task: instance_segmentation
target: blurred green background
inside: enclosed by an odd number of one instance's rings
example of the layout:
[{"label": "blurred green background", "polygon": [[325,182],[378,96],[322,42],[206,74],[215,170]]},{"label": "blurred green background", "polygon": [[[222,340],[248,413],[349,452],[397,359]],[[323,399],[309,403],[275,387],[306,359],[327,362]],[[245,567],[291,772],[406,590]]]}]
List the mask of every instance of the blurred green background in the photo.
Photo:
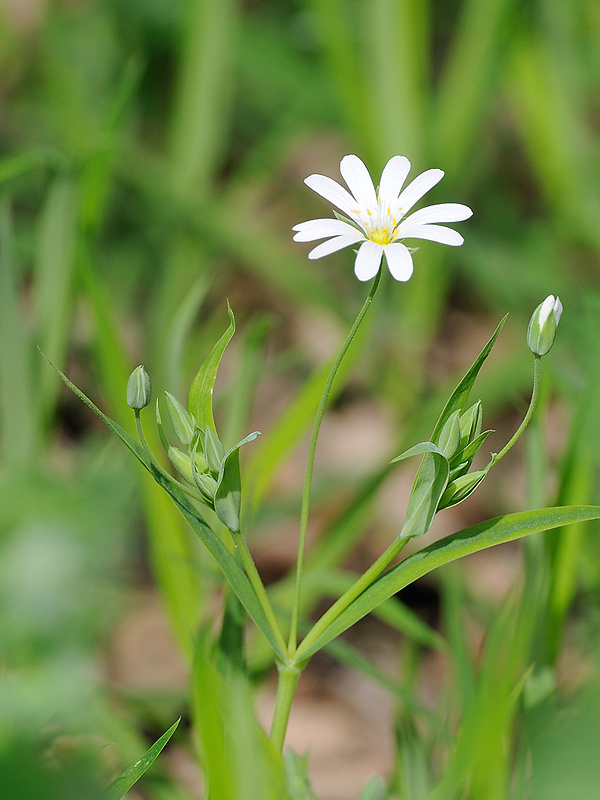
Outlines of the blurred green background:
[{"label": "blurred green background", "polygon": [[[240,326],[218,385],[219,421],[228,444],[258,426],[264,435],[244,453],[248,527],[260,567],[278,593],[292,564],[300,482],[295,467],[330,359],[364,297],[347,251],[310,263],[305,246],[291,243],[291,225],[330,212],[301,182],[312,171],[337,177],[341,156],[357,152],[376,176],[391,155],[408,155],[414,172],[439,166],[447,175],[426,202],[465,202],[474,209],[461,249],[422,243],[410,284],[385,281],[368,324],[352,354],[331,415],[343,422],[315,486],[315,568],[335,570],[347,562],[366,524],[372,530],[353,564],[376,553],[401,522],[376,506],[385,460],[427,435],[447,392],[506,312],[511,312],[503,338],[478,387],[497,450],[516,427],[529,392],[530,358],[523,341],[529,314],[547,294],[560,294],[565,310],[556,347],[546,361],[544,407],[518,456],[449,527],[520,508],[596,501],[600,434],[600,292],[600,6],[596,0],[346,0],[61,0],[2,0],[0,15],[0,764],[36,752],[46,781],[48,753],[65,730],[72,739],[59,759],[67,775],[38,796],[83,796],[93,797],[102,779],[86,765],[107,740],[118,744],[117,770],[168,726],[185,699],[111,689],[102,660],[132,591],[158,586],[176,642],[189,662],[198,628],[211,616],[218,583],[210,564],[168,501],[84,407],[66,393],[37,350],[38,346],[110,415],[131,430],[132,416],[124,403],[126,378],[136,363],[145,363],[158,395],[166,388],[183,400],[196,368],[226,326],[228,297]],[[592,675],[600,593],[599,550],[591,527],[555,533],[527,549],[524,569],[537,576],[534,614],[519,656],[521,666],[555,670],[567,638],[585,675]],[[464,575],[462,591],[433,587],[444,614],[489,616],[490,599],[473,598]],[[466,645],[448,624],[451,658],[465,681]],[[158,776],[149,796],[190,796]],[[26,789],[15,769],[13,797],[38,797],[35,781]],[[369,425],[383,418],[385,446],[373,444]],[[539,747],[541,763],[553,764],[553,742]],[[327,581],[311,595],[313,604],[328,594]]]}]

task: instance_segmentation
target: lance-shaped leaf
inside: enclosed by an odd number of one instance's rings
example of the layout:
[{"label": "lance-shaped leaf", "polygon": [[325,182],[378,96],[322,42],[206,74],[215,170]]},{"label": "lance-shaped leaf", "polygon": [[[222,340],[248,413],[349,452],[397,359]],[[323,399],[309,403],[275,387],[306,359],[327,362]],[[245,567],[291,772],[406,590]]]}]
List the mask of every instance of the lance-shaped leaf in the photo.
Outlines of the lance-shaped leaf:
[{"label": "lance-shaped leaf", "polygon": [[222,462],[214,498],[214,508],[219,519],[233,532],[239,532],[240,528],[241,493],[241,480],[239,460],[239,451],[240,447],[256,438],[261,433],[254,431],[239,442],[227,452]]},{"label": "lance-shaped leaf", "polygon": [[564,506],[510,514],[486,521],[462,530],[438,541],[405,559],[382,575],[335,619],[322,635],[303,650],[300,644],[297,656],[303,663],[325,646],[388,599],[410,584],[437,568],[460,558],[493,546],[515,540],[531,534],[571,524],[600,519],[600,506]]},{"label": "lance-shaped leaf", "polygon": [[230,319],[230,324],[227,330],[215,345],[198,371],[191,385],[188,400],[188,409],[202,429],[209,427],[216,432],[213,414],[213,392],[217,371],[224,352],[235,331],[235,321],[233,313],[228,303],[228,311]]},{"label": "lance-shaped leaf", "polygon": [[107,793],[109,800],[120,800],[126,793],[139,779],[153,763],[164,748],[177,728],[181,718],[179,718],[146,752],[139,761],[128,768],[116,779],[108,786]]},{"label": "lance-shaped leaf", "polygon": [[506,319],[506,315],[498,325],[494,333],[475,361],[453,392],[442,412],[437,422],[431,438],[433,442],[438,442],[441,431],[445,424],[453,413],[458,410],[462,413],[465,409],[469,394],[475,380],[484,362],[488,356],[495,342],[501,331]]}]

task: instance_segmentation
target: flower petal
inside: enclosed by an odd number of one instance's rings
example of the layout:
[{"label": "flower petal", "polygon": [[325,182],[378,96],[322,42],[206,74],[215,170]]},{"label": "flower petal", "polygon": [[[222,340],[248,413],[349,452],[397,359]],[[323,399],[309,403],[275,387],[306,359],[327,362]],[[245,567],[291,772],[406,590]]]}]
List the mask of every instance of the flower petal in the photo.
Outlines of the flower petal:
[{"label": "flower petal", "polygon": [[396,281],[408,281],[413,272],[413,263],[411,254],[407,247],[401,243],[395,243],[384,246],[385,255],[389,270]]},{"label": "flower petal", "polygon": [[464,241],[463,236],[453,229],[440,225],[413,225],[407,226],[406,230],[401,231],[402,224],[396,233],[402,238],[414,238],[432,241],[453,246],[460,246]]},{"label": "flower petal", "polygon": [[357,230],[355,237],[354,235],[345,235],[337,236],[329,240],[318,245],[308,253],[308,258],[312,260],[320,258],[328,255],[342,249],[355,243],[363,238]]},{"label": "flower petal", "polygon": [[359,231],[348,223],[336,219],[326,218],[313,220],[297,224],[292,228],[296,232],[293,238],[294,241],[301,242],[307,242],[332,236],[347,235],[356,233],[360,235]]},{"label": "flower petal", "polygon": [[404,215],[434,186],[443,178],[444,172],[439,169],[431,169],[422,173],[413,180],[401,193],[398,199],[398,204],[403,215]]},{"label": "flower petal", "polygon": [[358,280],[365,281],[372,279],[377,273],[380,267],[384,249],[382,246],[374,242],[368,240],[363,242],[357,253],[354,270]]},{"label": "flower petal", "polygon": [[373,209],[377,204],[377,199],[372,179],[365,165],[359,157],[355,155],[347,155],[342,160],[340,164],[340,171],[345,181],[353,195],[357,199],[360,211],[364,211],[368,208]]},{"label": "flower petal", "polygon": [[357,200],[338,183],[329,177],[317,174],[314,174],[307,177],[304,182],[310,188],[347,214],[355,213],[357,209]]},{"label": "flower petal", "polygon": [[393,214],[397,206],[397,200],[410,169],[410,162],[405,156],[395,156],[387,162],[382,173],[379,189],[379,195],[380,205],[386,215],[389,207]]},{"label": "flower petal", "polygon": [[471,209],[466,205],[455,203],[443,203],[425,207],[415,212],[403,221],[401,225],[408,223],[415,224],[425,224],[443,222],[456,222],[465,220],[471,217],[473,213]]}]

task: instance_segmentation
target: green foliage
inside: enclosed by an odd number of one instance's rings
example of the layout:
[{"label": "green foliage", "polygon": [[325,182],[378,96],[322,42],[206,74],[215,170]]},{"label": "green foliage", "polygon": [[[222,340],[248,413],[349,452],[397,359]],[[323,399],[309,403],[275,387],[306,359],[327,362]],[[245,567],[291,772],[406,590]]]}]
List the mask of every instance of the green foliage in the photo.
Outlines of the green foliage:
[{"label": "green foliage", "polygon": [[137,762],[129,767],[117,778],[111,783],[107,790],[108,797],[112,800],[118,800],[123,797],[126,793],[142,776],[156,760],[178,727],[180,720],[179,718],[143,755]]},{"label": "green foliage", "polygon": [[[482,485],[475,504],[453,510],[457,526],[520,507],[595,503],[598,490],[598,268],[600,264],[597,99],[600,58],[597,4],[592,0],[569,4],[557,0],[423,3],[418,0],[307,0],[296,3],[136,0],[132,3],[32,4],[27,13],[10,2],[0,12],[0,63],[3,67],[0,177],[0,474],[5,523],[0,534],[3,638],[0,648],[2,696],[21,727],[2,732],[0,759],[5,791],[15,798],[101,796],[105,783],[95,772],[97,744],[81,746],[71,767],[49,775],[53,731],[101,731],[129,764],[144,750],[145,717],[134,712],[129,726],[109,708],[83,719],[76,711],[96,707],[97,688],[82,663],[97,647],[114,601],[85,599],[97,573],[111,586],[125,570],[138,580],[139,528],[148,533],[148,562],[187,665],[200,661],[195,635],[223,588],[209,550],[226,571],[249,615],[269,639],[249,637],[250,663],[259,671],[285,648],[222,528],[240,523],[238,442],[253,425],[255,388],[267,425],[262,439],[242,455],[248,539],[289,529],[288,462],[310,426],[329,367],[304,331],[343,330],[361,299],[345,254],[315,265],[290,238],[289,227],[318,208],[300,182],[307,172],[326,171],[346,152],[358,152],[376,172],[393,153],[407,154],[416,169],[444,168],[444,189],[476,210],[463,247],[442,253],[425,243],[415,257],[415,276],[400,292],[383,286],[377,308],[340,372],[330,396],[340,419],[356,398],[370,402],[390,422],[389,453],[425,456],[409,507],[410,531],[423,532],[436,513],[424,490],[434,490],[437,511],[463,501],[484,476],[475,454],[495,438],[479,428],[482,410],[456,395],[425,445],[440,408],[488,313],[512,312],[502,341],[477,382],[487,421],[499,429],[530,389],[523,331],[532,309],[548,292],[559,293],[567,308],[527,441],[527,488],[515,494],[510,472],[498,469],[494,495]],[[540,666],[562,691],[553,667],[567,646],[566,664],[596,659],[578,651],[577,627],[595,619],[600,578],[596,522],[583,526],[569,516],[554,533],[524,542],[524,583],[536,590],[511,595],[517,627],[466,588],[458,600],[444,587],[445,620],[440,634],[393,597],[371,611],[409,639],[418,674],[420,652],[435,646],[451,672],[446,696],[457,700],[447,715],[442,701],[435,724],[409,703],[411,676],[387,675],[343,644],[333,655],[390,687],[390,696],[405,712],[398,726],[398,795],[425,798],[448,770],[447,794],[466,792],[490,800],[515,780],[534,797],[591,796],[598,781],[584,744],[597,738],[593,696],[588,713],[571,716],[563,737],[556,724],[563,700],[526,706]],[[325,464],[314,477],[315,541],[307,553],[300,628],[323,603],[350,590],[358,576],[345,566],[372,547],[362,536],[377,525],[377,541],[394,536],[399,520],[376,517],[390,467],[365,467],[359,478]],[[149,448],[158,454],[161,435],[182,476],[181,487],[165,494],[165,476],[148,460],[133,483],[91,419],[77,411],[35,349],[36,344],[107,410],[119,431],[130,435],[134,421],[125,404],[127,377],[136,363],[146,363],[155,383],[174,392],[166,402],[181,450],[170,445],[163,427],[146,426]],[[216,372],[234,322],[218,344],[226,295],[236,307],[242,341],[234,380],[215,385]],[[488,633],[489,645],[474,659],[458,621],[476,618]],[[152,799],[190,799],[172,776],[162,784],[146,774],[145,790]],[[291,580],[287,574],[268,588],[279,619],[291,605]],[[194,382],[194,411],[178,403],[206,352],[211,354]],[[261,762],[240,732],[238,757]],[[250,335],[256,317],[271,320],[271,333]],[[158,734],[181,710],[171,709],[150,727]],[[203,523],[187,490],[203,497]],[[283,414],[278,382],[292,398]],[[202,434],[188,440],[192,412]],[[444,579],[446,568],[430,577],[434,590]],[[246,797],[233,779],[223,790]],[[456,743],[434,734],[441,726]],[[80,466],[94,462],[94,479]],[[376,782],[363,792],[379,797]],[[191,538],[181,512],[196,529]]]}]

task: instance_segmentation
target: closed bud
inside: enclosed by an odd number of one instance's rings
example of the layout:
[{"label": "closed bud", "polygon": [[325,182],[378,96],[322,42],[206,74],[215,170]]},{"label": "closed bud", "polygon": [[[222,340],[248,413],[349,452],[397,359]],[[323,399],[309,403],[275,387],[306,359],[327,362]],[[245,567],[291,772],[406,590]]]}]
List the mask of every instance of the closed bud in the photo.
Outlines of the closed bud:
[{"label": "closed bud", "polygon": [[542,356],[548,353],[554,342],[556,331],[562,312],[563,308],[559,298],[550,295],[537,307],[533,314],[529,323],[527,334],[527,344],[532,353],[538,356]]},{"label": "closed bud", "polygon": [[440,431],[439,438],[437,445],[449,461],[458,450],[461,443],[460,411],[455,411],[449,417]]},{"label": "closed bud", "polygon": [[488,470],[484,469],[479,471],[467,474],[459,477],[449,483],[438,504],[438,511],[454,506],[460,503],[472,494],[486,475]]},{"label": "closed bud", "polygon": [[461,437],[461,447],[465,447],[470,442],[474,440],[481,433],[482,425],[482,408],[481,401],[478,401],[461,415],[460,419]]},{"label": "closed bud", "polygon": [[188,445],[192,442],[197,426],[196,420],[174,396],[168,392],[165,392],[168,412],[176,435],[183,444]]},{"label": "closed bud", "polygon": [[128,380],[127,387],[127,403],[129,407],[135,410],[140,410],[146,407],[150,403],[151,397],[151,383],[150,378],[143,365],[140,365],[133,370]]}]

